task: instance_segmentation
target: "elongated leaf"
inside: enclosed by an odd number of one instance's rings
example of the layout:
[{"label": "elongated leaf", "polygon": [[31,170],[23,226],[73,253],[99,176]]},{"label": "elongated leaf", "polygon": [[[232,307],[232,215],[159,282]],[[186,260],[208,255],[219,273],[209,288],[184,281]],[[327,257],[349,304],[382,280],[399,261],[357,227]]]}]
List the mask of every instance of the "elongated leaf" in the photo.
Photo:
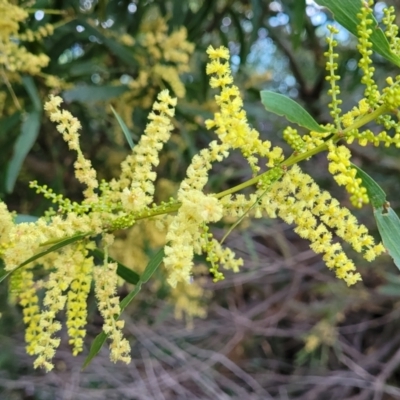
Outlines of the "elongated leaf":
[{"label": "elongated leaf", "polygon": [[299,46],[301,42],[301,35],[305,26],[306,14],[305,10],[306,6],[306,0],[296,0],[293,5],[292,15],[292,24],[293,28],[292,41],[295,49]]},{"label": "elongated leaf", "polygon": [[157,269],[160,265],[164,257],[164,249],[162,248],[155,254],[146,267],[140,279],[141,282],[146,283]]},{"label": "elongated leaf", "polygon": [[134,147],[134,144],[132,138],[133,135],[132,134],[127,126],[123,120],[111,105],[111,108],[120,126],[131,149],[135,148]]},{"label": "elongated leaf", "polygon": [[19,111],[18,111],[13,114],[7,117],[0,119],[0,137],[5,135],[19,123],[21,115]]},{"label": "elongated leaf", "polygon": [[36,222],[38,219],[38,217],[30,215],[22,214],[17,214],[16,219],[15,217],[15,222],[16,224],[27,223]]},{"label": "elongated leaf", "polygon": [[229,14],[231,17],[232,23],[235,29],[237,37],[237,42],[239,46],[240,50],[239,56],[240,60],[240,64],[244,63],[246,59],[246,55],[248,54],[247,43],[246,37],[244,32],[240,14],[237,12],[235,12],[234,8],[231,8]]},{"label": "elongated leaf", "polygon": [[398,284],[388,284],[386,285],[380,286],[378,289],[378,293],[383,295],[392,296],[400,296],[400,285]]},{"label": "elongated leaf", "polygon": [[40,97],[34,81],[32,77],[30,76],[23,76],[22,79],[23,84],[25,88],[26,89],[36,111],[41,111],[42,109],[42,105]]},{"label": "elongated leaf", "polygon": [[187,12],[188,6],[187,2],[175,1],[173,3],[173,9],[171,17],[171,23],[174,28],[180,27],[184,24],[184,20]]},{"label": "elongated leaf", "polygon": [[386,195],[382,188],[364,171],[355,165],[353,164],[351,166],[357,170],[357,177],[361,178],[363,186],[366,188],[368,196],[370,200],[373,207],[378,208],[382,207],[386,202]]},{"label": "elongated leaf", "polygon": [[106,341],[107,340],[107,336],[103,331],[97,335],[93,341],[90,348],[89,353],[84,362],[81,369],[82,370],[88,366],[93,359],[99,352]]},{"label": "elongated leaf", "polygon": [[374,216],[376,220],[379,231],[384,245],[390,255],[393,259],[396,266],[400,269],[400,219],[391,207],[386,206],[374,210]]},{"label": "elongated leaf", "polygon": [[[141,277],[135,288],[120,302],[120,306],[121,312],[117,319],[120,318],[123,311],[127,306],[135,297],[140,291],[143,283],[146,283],[151,277],[156,270],[160,265],[164,257],[164,249],[160,249],[156,254],[150,261],[146,267]],[[101,332],[93,341],[88,355],[83,364],[82,369],[86,368],[101,349],[102,345],[106,342],[107,336],[104,332]]]},{"label": "elongated leaf", "polygon": [[68,245],[83,239],[89,235],[87,234],[78,234],[61,240],[49,248],[33,256],[17,266],[17,267],[10,271],[5,272],[0,278],[0,284],[4,280],[10,275],[17,270],[30,263],[37,260],[46,255]]},{"label": "elongated leaf", "polygon": [[[315,0],[317,4],[324,6],[332,12],[334,19],[353,34],[357,37],[357,26],[359,23],[357,16],[361,9],[363,2],[362,0]],[[383,31],[379,27],[377,22],[374,18],[374,23],[372,27],[371,26],[372,32],[370,39],[373,45],[373,50],[381,55],[388,60],[394,63],[395,65],[400,66],[400,58],[391,52],[389,43]]]},{"label": "elongated leaf", "polygon": [[85,31],[89,36],[92,35],[97,38],[116,56],[122,61],[130,65],[138,65],[134,57],[133,58],[134,50],[129,49],[112,38],[108,37],[104,35],[96,28],[92,26],[83,19],[77,20],[77,24],[83,26],[85,29]]},{"label": "elongated leaf", "polygon": [[81,61],[81,59],[76,59],[67,64],[69,69],[68,72],[69,76],[79,77],[80,76],[87,76],[92,74],[96,72],[101,73],[107,73],[107,70],[97,63],[96,60]]},{"label": "elongated leaf", "polygon": [[213,15],[217,6],[217,2],[214,0],[205,0],[199,4],[202,6],[194,13],[190,12],[187,13],[185,21],[185,25],[188,30],[188,37],[189,41],[193,41],[195,38],[199,37],[199,35],[203,26],[203,21],[205,21],[208,15]]},{"label": "elongated leaf", "polygon": [[[111,257],[108,257],[108,261],[117,263],[117,272],[118,276],[119,276],[127,282],[132,284],[136,284],[138,283],[140,279],[140,275],[135,272],[121,263]],[[97,248],[90,251],[90,253],[101,260],[104,260],[104,252]]]},{"label": "elongated leaf", "polygon": [[41,111],[33,111],[27,115],[27,116],[23,122],[21,128],[21,132],[14,145],[13,155],[8,165],[6,177],[6,190],[9,194],[12,192],[19,173],[26,156],[28,154],[36,140],[40,129]]},{"label": "elongated leaf", "polygon": [[120,306],[121,312],[125,309],[134,298],[140,291],[142,286],[142,281],[139,281],[135,288],[120,302]]},{"label": "elongated leaf", "polygon": [[128,90],[128,86],[79,86],[72,89],[63,92],[63,99],[67,102],[77,101],[87,103],[91,103],[99,101],[104,101],[116,97],[120,95]]},{"label": "elongated leaf", "polygon": [[321,127],[305,109],[296,102],[288,97],[277,93],[266,90],[260,92],[262,102],[266,109],[266,110],[278,115],[283,116],[289,121],[295,123],[312,131],[323,133],[328,131],[325,128]]},{"label": "elongated leaf", "polygon": [[258,39],[259,29],[264,26],[263,25],[263,9],[264,5],[258,0],[251,0],[251,5],[252,15],[253,13],[251,20],[252,27],[252,31],[250,37],[249,43],[253,43]]}]

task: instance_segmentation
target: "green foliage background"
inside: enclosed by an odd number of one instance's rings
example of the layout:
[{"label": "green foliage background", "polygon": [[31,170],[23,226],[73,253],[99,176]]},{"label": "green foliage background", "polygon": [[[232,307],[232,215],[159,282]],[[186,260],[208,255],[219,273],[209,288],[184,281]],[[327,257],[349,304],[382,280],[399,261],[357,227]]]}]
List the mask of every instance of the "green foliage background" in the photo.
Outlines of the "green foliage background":
[{"label": "green foliage background", "polygon": [[[133,352],[131,365],[110,365],[105,349],[85,371],[79,371],[85,356],[72,358],[66,343],[57,356],[55,371],[47,375],[31,368],[31,361],[24,351],[23,328],[20,311],[7,305],[5,284],[0,290],[0,397],[6,399],[207,399],[241,398],[252,399],[383,399],[400,398],[399,304],[400,278],[389,257],[382,257],[367,269],[363,260],[356,260],[364,281],[352,288],[335,279],[322,262],[284,223],[258,220],[244,230],[240,229],[229,236],[229,245],[246,260],[244,270],[215,285],[207,278],[205,286],[213,292],[213,299],[204,299],[209,315],[204,319],[195,319],[192,327],[173,319],[172,306],[164,300],[166,288],[146,289],[125,312]],[[268,89],[296,98],[319,122],[329,122],[327,89],[324,78],[325,25],[331,18],[328,12],[302,0],[267,1],[263,0],[180,0],[87,1],[36,1],[31,8],[63,10],[65,15],[47,14],[41,19],[33,12],[26,28],[36,29],[45,22],[60,25],[52,36],[31,44],[31,51],[45,52],[52,60],[44,72],[62,78],[70,86],[62,91],[67,107],[82,123],[82,149],[102,177],[110,178],[130,149],[110,108],[125,90],[125,77],[137,78],[140,66],[135,56],[143,50],[138,45],[124,46],[116,38],[126,32],[138,40],[142,21],[157,15],[167,19],[169,31],[185,26],[195,50],[190,63],[191,71],[181,76],[187,91],[186,97],[178,101],[176,129],[158,171],[160,178],[179,183],[192,156],[209,142],[212,134],[205,129],[203,122],[211,113],[210,102],[212,95],[205,72],[206,46],[223,44],[230,48],[236,81],[244,93],[246,112],[263,137],[285,146],[281,138],[285,121],[265,112],[259,97],[259,90]],[[28,188],[28,181],[35,179],[74,199],[80,199],[81,188],[73,176],[73,159],[55,128],[40,112],[49,92],[42,77],[25,77],[12,88],[29,116],[25,121],[8,96],[0,122],[0,198],[21,215],[38,216],[51,205]],[[394,150],[354,147],[355,162],[381,183],[394,209],[399,209],[400,165]],[[347,31],[341,29],[340,66],[343,110],[350,109],[361,97],[355,40]],[[250,177],[251,173],[238,156],[217,167],[209,188],[221,191]],[[346,194],[336,186],[326,172],[326,159],[320,154],[302,167],[348,206]],[[134,106],[127,122],[136,140],[144,129],[149,107]],[[379,81],[396,72],[382,57],[375,57]],[[94,311],[89,318],[87,346],[100,330],[99,316]],[[358,212],[359,219],[373,230],[374,222],[371,207]],[[376,2],[377,16],[384,3]],[[126,294],[126,287],[121,287],[121,297]],[[8,91],[3,81],[0,90]],[[216,235],[223,236],[222,226]]]}]

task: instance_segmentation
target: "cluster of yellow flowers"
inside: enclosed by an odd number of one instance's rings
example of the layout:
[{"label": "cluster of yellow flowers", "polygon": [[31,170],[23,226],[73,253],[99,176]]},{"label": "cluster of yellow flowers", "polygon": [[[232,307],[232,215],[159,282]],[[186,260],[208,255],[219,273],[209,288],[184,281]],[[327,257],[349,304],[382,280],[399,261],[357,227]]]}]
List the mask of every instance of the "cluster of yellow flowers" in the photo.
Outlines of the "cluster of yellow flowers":
[{"label": "cluster of yellow flowers", "polygon": [[[53,335],[61,329],[60,323],[54,318],[59,311],[67,308],[67,325],[74,354],[82,351],[82,340],[85,334],[84,326],[86,322],[86,298],[93,278],[100,311],[104,319],[104,330],[111,339],[111,360],[129,362],[129,343],[120,334],[124,323],[113,319],[119,312],[119,299],[115,293],[117,284],[116,265],[105,258],[103,266],[96,266],[88,251],[95,246],[88,237],[103,233],[106,248],[111,245],[113,238],[107,231],[132,225],[136,217],[151,212],[147,206],[153,200],[155,173],[150,169],[158,163],[158,152],[168,139],[172,127],[169,119],[173,116],[176,99],[172,99],[166,90],[158,95],[159,102],[154,104],[145,133],[131,155],[124,161],[120,180],[98,184],[95,172],[80,150],[78,129],[81,123],[67,111],[58,109],[63,99],[52,96],[45,106],[51,120],[57,123],[57,128],[71,149],[77,151],[77,160],[75,164],[75,173],[78,179],[88,187],[84,192],[85,198],[81,204],[73,203],[45,187],[40,187],[34,182],[33,186],[60,206],[58,214],[51,213],[34,223],[13,224],[13,215],[7,211],[4,203],[0,203],[1,219],[0,254],[8,271],[14,270],[22,263],[42,250],[45,246],[79,232],[84,240],[70,245],[57,252],[53,252],[41,258],[39,263],[46,269],[51,271],[46,281],[36,281],[32,270],[36,264],[28,263],[20,272],[14,275],[12,286],[15,294],[24,310],[24,321],[27,326],[26,337],[28,354],[36,355],[35,367],[41,366],[49,370],[53,367],[51,360],[60,340]],[[37,291],[43,287],[46,292],[43,302],[44,309],[40,311]],[[94,193],[99,186],[101,193]]]},{"label": "cluster of yellow flowers", "polygon": [[321,190],[311,177],[301,171],[296,164],[285,174],[281,180],[273,184],[267,195],[261,200],[269,216],[273,217],[277,215],[289,224],[295,223],[295,232],[311,242],[310,247],[317,253],[322,253],[324,261],[329,268],[334,269],[338,278],[345,280],[349,286],[362,279],[359,273],[354,273],[355,269],[354,263],[348,259],[340,244],[333,242],[332,231],[338,236],[351,245],[355,251],[362,253],[364,258],[371,261],[386,250],[382,244],[375,245],[373,237],[369,235],[366,227],[358,224],[356,219],[347,208],[341,207],[338,201],[330,196],[329,192]]},{"label": "cluster of yellow flowers", "polygon": [[[136,43],[141,48],[133,54],[140,67],[136,77],[128,83],[129,91],[123,94],[115,103],[115,107],[118,112],[124,119],[129,127],[132,128],[131,115],[133,107],[138,106],[148,109],[151,105],[159,88],[169,87],[177,98],[183,98],[187,92],[180,76],[181,74],[190,70],[189,62],[195,46],[187,40],[187,30],[183,27],[171,33],[168,33],[168,26],[165,19],[161,17],[153,18],[142,24],[140,30],[141,33]],[[124,35],[124,43],[131,45],[134,43],[133,38],[129,43],[127,35]]]},{"label": "cluster of yellow flowers", "polygon": [[[374,81],[370,58],[370,8],[365,5],[359,15],[361,66],[364,73],[365,97],[358,106],[346,114],[341,115],[334,49],[336,43],[332,37],[328,38],[327,65],[332,100],[330,107],[334,123],[323,128],[323,133],[312,131],[302,137],[294,128],[286,128],[284,136],[295,152],[285,160],[283,150],[260,138],[260,133],[249,125],[238,86],[234,86],[229,61],[229,51],[224,47],[206,49],[210,59],[206,71],[210,76],[210,86],[219,90],[215,98],[218,108],[212,119],[206,121],[207,128],[216,130],[217,138],[193,157],[175,198],[157,204],[154,200],[156,174],[153,169],[159,164],[159,153],[171,135],[177,101],[166,89],[160,92],[148,117],[149,122],[139,142],[121,165],[121,173],[118,179],[99,182],[90,161],[84,157],[79,144],[80,123],[70,112],[61,109],[61,97],[51,96],[44,108],[71,150],[76,151],[75,176],[85,186],[83,202],[75,203],[34,182],[30,185],[58,205],[58,211],[50,211],[34,223],[15,224],[12,213],[0,202],[0,256],[4,262],[6,271],[14,271],[11,284],[13,295],[23,308],[28,353],[36,356],[35,367],[53,368],[52,359],[61,340],[54,335],[62,328],[56,313],[67,310],[67,328],[74,355],[82,351],[86,319],[86,300],[93,280],[99,311],[104,319],[103,330],[110,340],[111,360],[129,362],[130,345],[121,332],[125,322],[118,320],[121,309],[117,294],[117,264],[109,258],[109,252],[118,254],[118,238],[116,244],[113,232],[134,226],[141,229],[138,222],[150,219],[159,230],[165,232],[163,240],[156,239],[164,248],[164,264],[168,282],[171,286],[179,303],[176,311],[177,315],[195,305],[182,302],[179,295],[184,290],[196,297],[203,295],[201,288],[189,289],[193,273],[195,255],[205,254],[215,281],[224,278],[220,268],[236,272],[244,262],[230,249],[222,246],[210,231],[210,225],[230,217],[241,218],[245,216],[280,218],[287,223],[295,225],[294,230],[299,236],[309,241],[311,249],[320,254],[328,267],[350,286],[362,278],[334,235],[346,242],[369,262],[386,250],[381,243],[376,244],[366,227],[358,223],[355,217],[326,191],[322,190],[297,164],[322,151],[328,151],[329,169],[338,183],[350,191],[352,202],[358,207],[369,200],[350,162],[350,150],[336,143],[342,139],[349,142],[357,138],[361,144],[371,143],[400,144],[400,131],[392,138],[385,132],[373,137],[370,131],[360,132],[360,128],[375,119],[387,129],[394,127],[392,117],[385,114],[400,104],[399,77],[380,93]],[[232,150],[239,150],[247,161],[254,175],[249,181],[218,194],[206,193],[206,188],[213,163],[224,161]],[[186,33],[182,30],[168,37],[161,21],[157,30],[146,34],[143,40],[156,61],[163,59],[180,65],[179,72],[184,70],[193,47],[185,44]],[[97,246],[94,237],[102,236],[104,259],[101,265],[96,265],[90,252]],[[41,266],[49,273],[45,279],[36,279],[33,269],[39,254]],[[256,186],[255,192],[247,196],[236,192],[252,185]],[[42,252],[60,241],[68,243],[53,251]],[[39,301],[38,292],[41,288],[45,291],[43,302]],[[199,306],[192,314],[203,315]],[[392,38],[393,46],[398,48],[398,41]],[[267,172],[257,175],[266,166]],[[331,28],[331,36],[337,31]]]},{"label": "cluster of yellow flowers", "polygon": [[373,43],[369,39],[373,28],[369,25],[373,25],[372,14],[372,7],[374,2],[372,0],[368,0],[368,2],[365,2],[358,16],[360,22],[357,28],[358,34],[358,42],[357,48],[361,54],[361,58],[358,64],[364,73],[361,81],[365,86],[365,97],[370,107],[375,106],[378,102],[380,96],[377,85],[373,78],[373,76],[375,69],[371,64],[373,63],[371,58],[372,52],[371,48]]},{"label": "cluster of yellow flowers", "polygon": [[213,120],[206,120],[206,127],[209,129],[214,128],[221,142],[232,149],[240,149],[255,174],[261,169],[258,165],[258,157],[264,157],[268,159],[267,167],[272,167],[283,160],[283,153],[281,148],[277,147],[271,148],[271,144],[268,140],[262,141],[259,137],[259,132],[249,126],[238,86],[232,85],[233,79],[228,61],[229,59],[229,50],[223,47],[216,49],[210,46],[207,51],[211,61],[207,66],[206,71],[208,75],[213,75],[210,80],[210,86],[213,88],[220,88],[221,92],[215,98],[216,102],[220,109],[220,112],[215,113]]},{"label": "cluster of yellow flowers", "polygon": [[357,177],[357,170],[351,167],[350,156],[351,158],[351,151],[344,145],[336,146],[330,141],[328,141],[328,160],[330,161],[329,166],[329,172],[333,175],[336,182],[341,186],[345,186],[347,192],[351,194],[350,200],[355,207],[362,207],[363,204],[369,203],[369,200],[366,188],[362,186],[362,179]]},{"label": "cluster of yellow flowers", "polygon": [[[28,14],[24,9],[12,4],[7,0],[0,0],[0,67],[7,73],[9,81],[13,80],[11,73],[18,72],[27,73],[33,75],[39,73],[41,69],[47,66],[50,60],[48,56],[44,54],[35,55],[26,49],[20,42],[20,40],[25,40],[25,36],[19,35],[19,24],[28,18]],[[47,33],[48,28],[45,28]]]},{"label": "cluster of yellow flowers", "polygon": [[[168,222],[160,219],[155,219],[151,220],[145,219],[136,222],[134,226],[127,231],[125,235],[116,237],[114,242],[110,249],[110,255],[123,264],[130,267],[139,274],[143,273],[145,266],[150,262],[147,248],[151,247],[153,249],[162,247],[165,243],[166,230],[169,224]],[[171,303],[175,310],[174,314],[177,319],[185,319],[187,326],[192,325],[193,318],[198,317],[205,317],[206,313],[206,300],[210,297],[211,292],[203,287],[205,278],[208,272],[208,268],[204,265],[200,264],[194,266],[192,273],[193,279],[186,281],[182,281],[174,287],[168,286],[168,294],[167,301]],[[169,274],[164,268],[161,272],[163,278],[160,280],[153,280],[147,289],[155,293],[165,281],[164,276]]]}]

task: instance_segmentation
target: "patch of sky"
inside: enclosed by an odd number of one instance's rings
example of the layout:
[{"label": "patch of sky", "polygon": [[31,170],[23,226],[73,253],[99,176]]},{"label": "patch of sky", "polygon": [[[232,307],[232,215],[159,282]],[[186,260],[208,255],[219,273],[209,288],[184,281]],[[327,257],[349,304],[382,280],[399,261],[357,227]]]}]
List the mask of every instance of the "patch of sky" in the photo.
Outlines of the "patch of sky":
[{"label": "patch of sky", "polygon": [[269,23],[271,27],[276,27],[280,26],[287,25],[289,21],[289,16],[286,14],[282,12],[279,12],[277,15],[269,18]]},{"label": "patch of sky", "polygon": [[253,18],[254,14],[252,10],[247,10],[245,13],[246,18],[251,19]]},{"label": "patch of sky", "polygon": [[44,17],[45,15],[44,11],[40,10],[37,10],[34,15],[34,16],[37,21],[41,21]]},{"label": "patch of sky", "polygon": [[110,18],[107,19],[107,20],[101,23],[101,26],[104,28],[108,28],[112,27],[113,23],[114,25],[114,20],[113,20]]},{"label": "patch of sky", "polygon": [[377,2],[374,6],[374,14],[378,22],[381,22],[384,15],[383,10],[388,7],[386,3],[384,2]]},{"label": "patch of sky", "polygon": [[232,21],[231,22],[231,18],[229,17],[224,17],[222,20],[222,25],[226,27],[230,26]]},{"label": "patch of sky", "polygon": [[91,75],[91,81],[95,84],[97,84],[101,83],[102,80],[101,76],[97,73],[95,73]]},{"label": "patch of sky", "polygon": [[295,78],[290,73],[288,66],[288,59],[280,52],[279,52],[274,42],[268,35],[268,31],[264,28],[260,28],[258,32],[258,38],[251,48],[248,56],[246,60],[246,64],[249,70],[253,71],[257,74],[262,74],[270,70],[273,78],[265,84],[265,89],[273,90],[281,93],[295,97],[297,95],[296,82]]},{"label": "patch of sky", "polygon": [[277,1],[272,1],[269,5],[269,9],[274,12],[282,12],[283,10],[281,3],[280,3]]},{"label": "patch of sky", "polygon": [[314,0],[306,0],[306,4],[313,7],[313,8],[317,10],[321,10],[323,7],[319,6]]},{"label": "patch of sky", "polygon": [[71,48],[67,49],[59,56],[58,61],[59,64],[65,64],[74,60],[80,57],[84,54],[84,50],[80,44],[74,44]]},{"label": "patch of sky", "polygon": [[247,33],[251,33],[253,30],[253,24],[248,20],[242,20],[240,24],[241,24],[243,30]]},{"label": "patch of sky", "polygon": [[132,14],[136,12],[137,10],[137,5],[134,3],[129,3],[127,9],[128,7],[128,12]]},{"label": "patch of sky", "polygon": [[91,10],[93,6],[94,1],[90,0],[81,0],[80,3],[80,8],[83,12],[87,12]]},{"label": "patch of sky", "polygon": [[229,41],[228,45],[231,56],[230,60],[231,62],[230,66],[233,74],[234,74],[238,71],[240,64],[241,61],[239,56],[240,50],[240,44],[233,41]]},{"label": "patch of sky", "polygon": [[129,75],[127,74],[123,74],[122,76],[121,74],[120,80],[121,84],[126,85],[134,79]]},{"label": "patch of sky", "polygon": [[351,41],[351,36],[349,32],[344,28],[342,26],[331,21],[326,21],[326,22],[319,26],[316,30],[316,34],[317,36],[322,38],[326,37],[330,35],[330,33],[328,29],[328,25],[333,25],[338,29],[338,33],[335,36],[335,38],[340,44],[345,45],[349,45]]},{"label": "patch of sky", "polygon": [[356,60],[352,58],[353,59],[349,59],[346,64],[346,67],[348,71],[355,71],[357,68],[358,64],[357,60]]},{"label": "patch of sky", "polygon": [[101,40],[94,35],[90,35],[89,37],[89,41],[92,41],[90,42],[101,44],[102,42]]}]

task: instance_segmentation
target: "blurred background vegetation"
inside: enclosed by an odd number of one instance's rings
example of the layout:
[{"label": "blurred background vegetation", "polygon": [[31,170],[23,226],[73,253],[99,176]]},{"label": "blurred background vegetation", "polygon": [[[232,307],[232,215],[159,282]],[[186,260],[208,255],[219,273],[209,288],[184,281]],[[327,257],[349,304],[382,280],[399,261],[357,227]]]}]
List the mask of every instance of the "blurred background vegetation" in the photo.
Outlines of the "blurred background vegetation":
[{"label": "blurred background vegetation", "polygon": [[[101,320],[91,299],[86,353],[73,358],[64,339],[57,354],[54,371],[48,374],[32,368],[32,359],[25,354],[21,311],[7,304],[7,284],[0,287],[0,399],[302,399],[400,399],[400,275],[389,258],[384,256],[367,267],[361,259],[355,259],[364,281],[348,289],[285,223],[262,219],[243,224],[228,237],[228,243],[246,262],[240,273],[228,275],[224,281],[213,284],[200,259],[194,283],[173,291],[165,282],[162,270],[125,312],[126,329],[133,351],[131,365],[111,364],[105,348],[84,372],[81,367],[91,340],[101,331]],[[51,60],[42,71],[27,73],[10,72],[2,65],[0,85],[0,198],[25,221],[40,215],[52,205],[27,186],[34,179],[75,200],[80,200],[82,188],[73,175],[74,158],[53,125],[40,110],[51,92],[62,95],[67,108],[82,122],[81,142],[84,153],[91,160],[101,178],[109,179],[119,173],[119,164],[131,150],[111,108],[125,121],[135,143],[144,130],[147,115],[158,92],[166,87],[179,97],[173,137],[163,152],[158,170],[158,201],[173,195],[193,156],[214,137],[203,125],[215,109],[205,70],[207,46],[229,46],[236,84],[240,87],[251,124],[259,130],[262,137],[289,150],[281,138],[286,121],[266,112],[260,103],[259,90],[270,89],[297,99],[321,123],[329,122],[324,66],[325,36],[333,16],[310,0],[40,0],[14,3],[29,8],[29,18],[20,25],[19,44],[33,54],[45,53]],[[400,162],[395,150],[351,146],[353,161],[376,179],[385,190],[393,208],[399,210]],[[119,233],[112,255],[140,273],[149,258],[164,243],[151,226]],[[343,28],[338,34],[343,108],[347,112],[362,96],[355,39]],[[244,161],[237,154],[215,167],[207,189],[212,192],[226,189],[252,176]],[[325,188],[331,191],[345,206],[351,206],[344,191],[336,187],[327,171],[324,153],[301,165]],[[378,81],[398,72],[381,57],[375,57]],[[371,206],[354,212],[376,234]],[[378,21],[385,5],[396,5],[396,0],[374,4]],[[37,34],[47,23],[54,27],[53,35]],[[218,226],[214,236],[221,238],[228,227]],[[123,297],[129,288],[122,286],[119,293]]]}]

